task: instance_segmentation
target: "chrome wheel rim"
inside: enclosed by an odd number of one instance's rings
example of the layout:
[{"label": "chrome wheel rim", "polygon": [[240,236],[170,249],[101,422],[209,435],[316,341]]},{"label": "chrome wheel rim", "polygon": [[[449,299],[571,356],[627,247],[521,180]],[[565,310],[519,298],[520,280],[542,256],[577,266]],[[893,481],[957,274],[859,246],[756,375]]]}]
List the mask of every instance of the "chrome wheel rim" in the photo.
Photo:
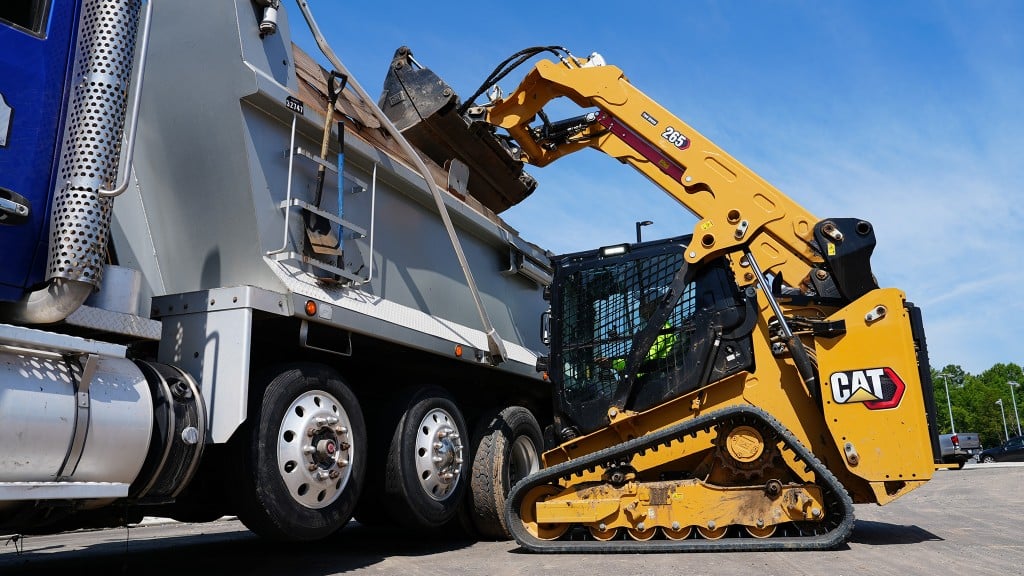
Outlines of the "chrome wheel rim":
[{"label": "chrome wheel rim", "polygon": [[277,441],[278,471],[291,497],[302,506],[313,509],[323,508],[335,502],[344,490],[351,475],[353,452],[350,434],[351,422],[341,403],[331,394],[321,391],[309,391],[296,398],[289,407],[281,423]]},{"label": "chrome wheel rim", "polygon": [[536,447],[532,441],[528,436],[519,436],[514,441],[510,451],[509,474],[509,487],[513,486],[519,481],[540,469],[540,459]]},{"label": "chrome wheel rim", "polygon": [[454,491],[459,482],[463,460],[463,445],[460,433],[451,414],[441,408],[435,408],[427,413],[420,422],[416,432],[415,462],[417,477],[424,492],[436,501],[443,501]]}]

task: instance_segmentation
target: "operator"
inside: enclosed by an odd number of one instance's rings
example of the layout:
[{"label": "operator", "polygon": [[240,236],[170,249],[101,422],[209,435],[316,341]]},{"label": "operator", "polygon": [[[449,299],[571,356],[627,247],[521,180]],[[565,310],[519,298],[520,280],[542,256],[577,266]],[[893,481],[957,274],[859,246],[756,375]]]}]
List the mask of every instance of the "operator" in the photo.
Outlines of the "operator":
[{"label": "operator", "polygon": [[[650,348],[644,361],[664,359],[670,355],[674,348],[677,338],[674,332],[664,332],[664,329],[672,329],[671,321],[667,321],[663,326],[663,333],[659,334]],[[639,312],[643,320],[647,321],[657,308],[664,288],[649,288],[641,293]],[[620,373],[626,369],[626,358],[616,358],[611,361],[611,367]],[[637,378],[642,377],[643,373],[638,371]]]}]

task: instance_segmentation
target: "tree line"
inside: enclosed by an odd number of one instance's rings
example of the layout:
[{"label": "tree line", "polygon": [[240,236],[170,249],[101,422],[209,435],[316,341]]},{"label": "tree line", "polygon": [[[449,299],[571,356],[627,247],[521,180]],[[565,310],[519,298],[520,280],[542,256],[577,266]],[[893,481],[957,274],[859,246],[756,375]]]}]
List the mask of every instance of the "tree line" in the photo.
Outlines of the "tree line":
[{"label": "tree line", "polygon": [[[1008,438],[1019,435],[1018,418],[1024,417],[1024,372],[1020,365],[1011,364],[997,364],[977,376],[968,373],[957,365],[947,365],[940,370],[931,370],[938,428],[941,433],[956,432],[975,432],[979,434],[983,446],[987,448],[999,445]],[[951,426],[950,411],[953,419]]]}]

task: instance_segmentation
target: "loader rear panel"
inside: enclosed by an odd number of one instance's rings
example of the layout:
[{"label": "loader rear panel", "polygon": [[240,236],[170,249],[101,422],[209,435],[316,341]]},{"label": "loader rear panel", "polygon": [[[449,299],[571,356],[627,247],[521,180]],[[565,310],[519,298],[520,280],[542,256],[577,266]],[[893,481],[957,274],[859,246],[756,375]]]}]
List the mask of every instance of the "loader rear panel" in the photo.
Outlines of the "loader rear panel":
[{"label": "loader rear panel", "polygon": [[879,504],[883,504],[930,479],[934,470],[931,435],[926,409],[926,390],[920,381],[918,359],[909,311],[904,306],[904,295],[896,289],[878,289],[868,293],[829,318],[832,322],[843,321],[847,332],[839,338],[816,338],[823,410],[837,448],[844,457],[844,465],[850,473],[870,482]]}]

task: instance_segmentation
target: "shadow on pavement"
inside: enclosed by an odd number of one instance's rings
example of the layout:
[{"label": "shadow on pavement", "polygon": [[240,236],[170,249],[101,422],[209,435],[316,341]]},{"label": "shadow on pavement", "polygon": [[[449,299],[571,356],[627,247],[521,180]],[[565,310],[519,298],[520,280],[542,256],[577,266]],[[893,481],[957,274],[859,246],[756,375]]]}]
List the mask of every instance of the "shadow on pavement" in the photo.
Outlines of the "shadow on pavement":
[{"label": "shadow on pavement", "polygon": [[901,525],[872,521],[857,520],[848,542],[871,545],[886,545],[915,544],[928,541],[942,541],[943,539],[936,535],[915,525]]},{"label": "shadow on pavement", "polygon": [[346,527],[337,537],[314,544],[296,544],[268,542],[245,530],[213,534],[201,534],[100,542],[79,549],[60,552],[48,547],[34,549],[28,545],[21,554],[5,554],[0,563],[0,575],[31,574],[35,576],[76,573],[117,574],[179,574],[191,576],[209,574],[301,574],[311,576],[341,573],[371,566],[391,557],[402,556],[415,557],[446,553],[470,546],[471,542],[449,537],[356,526]]}]

